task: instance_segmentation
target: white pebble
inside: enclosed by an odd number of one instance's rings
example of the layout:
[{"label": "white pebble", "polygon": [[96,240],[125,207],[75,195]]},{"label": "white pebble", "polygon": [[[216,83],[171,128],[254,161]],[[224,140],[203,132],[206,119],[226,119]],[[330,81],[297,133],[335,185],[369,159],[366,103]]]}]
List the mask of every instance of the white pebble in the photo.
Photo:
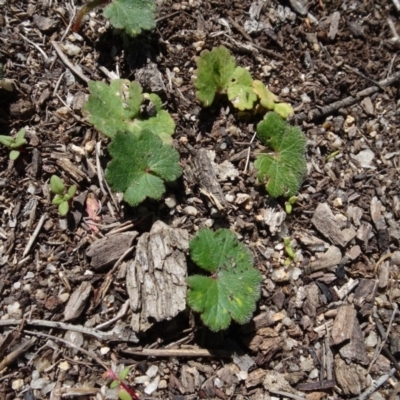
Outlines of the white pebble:
[{"label": "white pebble", "polygon": [[148,395],[150,395],[157,390],[159,382],[160,382],[160,377],[158,376],[153,380],[145,387],[144,392]]},{"label": "white pebble", "polygon": [[158,366],[154,365],[153,365],[149,367],[146,372],[146,375],[151,378],[154,378],[157,374],[159,370]]}]

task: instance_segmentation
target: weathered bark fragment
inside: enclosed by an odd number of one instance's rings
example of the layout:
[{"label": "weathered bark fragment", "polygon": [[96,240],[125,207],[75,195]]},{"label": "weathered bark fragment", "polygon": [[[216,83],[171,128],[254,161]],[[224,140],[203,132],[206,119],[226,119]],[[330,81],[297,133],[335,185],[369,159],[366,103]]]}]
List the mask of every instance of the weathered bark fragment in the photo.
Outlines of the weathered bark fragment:
[{"label": "weathered bark fragment", "polygon": [[187,274],[186,253],[189,247],[187,230],[173,229],[162,222],[158,221],[153,224],[150,233],[144,233],[138,241],[135,259],[128,267],[127,276],[127,288],[133,313],[131,325],[134,332],[144,331],[150,328],[155,321],[169,320],[186,308],[186,295],[187,289],[186,278]]}]

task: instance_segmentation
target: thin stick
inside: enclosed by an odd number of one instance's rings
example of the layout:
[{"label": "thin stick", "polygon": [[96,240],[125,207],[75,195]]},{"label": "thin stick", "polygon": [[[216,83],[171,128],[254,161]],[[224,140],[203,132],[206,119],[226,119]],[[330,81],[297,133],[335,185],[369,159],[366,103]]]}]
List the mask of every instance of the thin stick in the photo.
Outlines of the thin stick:
[{"label": "thin stick", "polygon": [[47,213],[44,213],[40,219],[37,226],[35,230],[31,236],[25,249],[23,253],[23,258],[28,254],[42,227],[47,217]]},{"label": "thin stick", "polygon": [[68,324],[61,322],[42,320],[32,319],[34,320],[11,320],[0,320],[0,326],[10,326],[19,325],[23,323],[27,325],[41,327],[46,327],[56,329],[67,330],[77,332],[91,336],[103,342],[112,341],[128,342],[137,343],[138,341],[135,335],[131,331],[126,337],[120,333],[108,332],[101,332],[78,325]]},{"label": "thin stick", "polygon": [[28,349],[34,345],[37,339],[35,338],[31,338],[31,339],[23,343],[16,349],[8,354],[1,360],[0,365],[0,371],[2,370],[9,365],[16,359],[26,352]]},{"label": "thin stick", "polygon": [[372,359],[368,368],[367,372],[368,374],[373,364],[375,363],[379,356],[382,351],[382,350],[385,345],[389,335],[394,319],[395,316],[398,309],[398,307],[397,303],[394,303],[393,310],[393,312],[386,332],[379,347],[379,349],[377,353],[373,359]]},{"label": "thin stick", "polygon": [[74,3],[73,0],[72,0],[70,4],[71,4],[72,12],[72,16],[70,19],[70,21],[65,31],[60,40],[61,43],[65,38],[69,31],[71,27],[74,22],[76,14],[76,8]]},{"label": "thin stick", "polygon": [[391,76],[378,82],[380,86],[372,86],[361,91],[357,92],[355,96],[350,96],[343,99],[317,109],[313,109],[308,113],[301,113],[294,116],[294,120],[298,123],[304,121],[311,121],[315,119],[324,117],[329,115],[343,107],[348,107],[358,102],[363,98],[371,95],[379,91],[381,87],[389,86],[396,82],[400,79],[400,70]]},{"label": "thin stick", "polygon": [[358,397],[352,399],[355,400],[364,400],[368,399],[371,394],[373,393],[381,386],[395,373],[396,369],[392,368],[388,374],[382,376],[378,379],[368,388],[367,388],[365,392],[361,393]]},{"label": "thin stick", "polygon": [[20,33],[18,34],[26,41],[37,49],[42,55],[46,62],[50,61],[49,60],[48,56],[46,54],[38,45],[31,41],[23,35]]},{"label": "thin stick", "polygon": [[225,350],[219,350],[197,349],[151,349],[145,348],[141,350],[132,350],[129,348],[121,349],[124,353],[137,356],[168,357],[223,357],[228,358],[232,357],[233,353]]},{"label": "thin stick", "polygon": [[94,354],[78,346],[73,343],[58,337],[51,335],[33,331],[24,330],[24,332],[33,335],[46,338],[63,343],[67,346],[77,350],[81,352],[89,357],[95,361],[105,369],[106,371],[110,368],[101,360]]},{"label": "thin stick", "polygon": [[251,145],[253,142],[256,136],[257,132],[255,132],[249,144],[248,152],[246,160],[245,168],[244,169],[244,173],[246,173],[249,162],[250,157]]},{"label": "thin stick", "polygon": [[78,69],[72,64],[63,52],[57,42],[52,41],[51,43],[55,50],[58,55],[64,64],[79,77],[85,82],[87,83],[91,80],[87,77]]},{"label": "thin stick", "polygon": [[95,328],[96,330],[100,330],[104,329],[108,327],[115,322],[124,317],[127,312],[129,308],[129,306],[130,300],[128,299],[122,306],[119,311],[115,317],[103,323],[96,326]]}]

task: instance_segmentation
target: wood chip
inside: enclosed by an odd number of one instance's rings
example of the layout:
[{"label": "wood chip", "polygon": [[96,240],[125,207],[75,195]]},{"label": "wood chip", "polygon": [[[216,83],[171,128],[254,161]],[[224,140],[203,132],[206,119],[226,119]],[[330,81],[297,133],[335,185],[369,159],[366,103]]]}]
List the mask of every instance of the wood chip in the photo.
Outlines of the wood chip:
[{"label": "wood chip", "polygon": [[316,229],[321,233],[334,244],[339,246],[345,247],[349,241],[353,239],[357,235],[353,228],[349,228],[341,230],[335,217],[327,203],[320,203],[317,207],[313,216],[312,222]]},{"label": "wood chip", "polygon": [[350,340],[355,322],[356,318],[356,311],[353,306],[347,305],[349,306],[343,306],[339,308],[335,319],[332,327],[331,336],[332,340],[332,344],[337,345],[342,343],[347,340]]},{"label": "wood chip", "polygon": [[86,174],[79,168],[74,165],[69,159],[65,158],[61,158],[56,160],[57,165],[59,166],[70,176],[77,182],[79,183],[83,181],[88,178]]},{"label": "wood chip", "polygon": [[186,308],[186,295],[187,289],[186,278],[187,274],[186,255],[189,246],[188,231],[180,229],[174,229],[160,221],[153,223],[150,233],[144,233],[138,241],[135,259],[128,267],[127,278],[127,286],[131,308],[133,312],[131,325],[134,332],[144,331],[150,328],[155,321],[169,320]]},{"label": "wood chip", "polygon": [[354,321],[350,339],[350,343],[347,344],[340,348],[339,353],[342,357],[344,359],[348,361],[353,361],[365,365],[369,365],[369,357],[368,359],[364,341],[364,337],[358,321],[355,317]]},{"label": "wood chip", "polygon": [[102,269],[109,266],[117,261],[125,252],[128,249],[132,246],[134,240],[137,236],[139,232],[133,231],[131,232],[125,232],[108,236],[108,237],[95,241],[86,251],[86,255],[91,258],[91,266],[96,270]]},{"label": "wood chip", "polygon": [[306,273],[311,273],[320,270],[330,268],[337,265],[341,262],[342,258],[342,254],[339,248],[335,246],[331,246],[326,252],[318,256],[316,260],[311,261],[309,265],[305,266]]},{"label": "wood chip", "polygon": [[360,279],[359,284],[355,291],[354,296],[354,302],[355,306],[360,308],[360,312],[362,316],[370,315],[372,312],[375,298],[378,286],[377,282],[375,280],[367,279]]},{"label": "wood chip", "polygon": [[79,317],[85,308],[91,292],[92,288],[90,282],[82,282],[80,286],[72,293],[66,306],[64,312],[64,320],[69,321]]}]

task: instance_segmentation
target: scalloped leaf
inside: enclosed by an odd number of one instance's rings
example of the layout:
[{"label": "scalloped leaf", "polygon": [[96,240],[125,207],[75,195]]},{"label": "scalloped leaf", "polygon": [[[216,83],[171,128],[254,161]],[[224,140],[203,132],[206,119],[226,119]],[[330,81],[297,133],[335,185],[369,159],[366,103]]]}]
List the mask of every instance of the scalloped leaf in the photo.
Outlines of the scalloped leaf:
[{"label": "scalloped leaf", "polygon": [[213,272],[212,276],[195,275],[188,278],[189,289],[187,299],[189,306],[195,311],[199,312],[204,323],[213,331],[219,331],[228,327],[232,319],[241,324],[249,321],[256,307],[256,302],[260,296],[260,286],[262,279],[260,272],[253,267],[253,259],[249,250],[237,240],[235,234],[227,229],[220,229],[215,232],[208,229],[201,229],[190,243],[190,254],[192,259],[198,266],[207,271]]},{"label": "scalloped leaf", "polygon": [[242,111],[247,109],[248,110],[252,109],[256,100],[257,102],[257,96],[254,92],[252,86],[253,80],[250,73],[246,69],[241,67],[237,67],[234,72],[231,78],[227,91],[228,98],[232,103],[234,107]]},{"label": "scalloped leaf", "polygon": [[253,90],[256,95],[260,98],[260,104],[265,108],[269,110],[273,110],[275,106],[275,103],[279,101],[279,98],[267,88],[262,81],[258,80],[254,80],[252,84]]},{"label": "scalloped leaf", "polygon": [[[173,134],[175,129],[175,122],[167,111],[161,109],[162,101],[156,94],[143,94],[141,86],[136,82],[131,82],[128,80],[118,79],[113,81],[108,85],[102,82],[89,82],[89,86],[90,94],[88,100],[84,106],[84,110],[89,114],[89,122],[94,125],[96,129],[112,139],[118,131],[138,133],[144,129],[149,129],[160,136],[165,143],[171,143]],[[155,106],[157,112],[151,118],[143,118],[140,114],[140,107],[146,98],[150,99]]]},{"label": "scalloped leaf", "polygon": [[110,22],[113,27],[124,30],[129,36],[135,36],[139,34],[144,30],[151,30],[156,27],[155,14],[155,0],[113,0],[104,10],[104,16],[109,19]]},{"label": "scalloped leaf", "polygon": [[131,132],[118,132],[109,146],[109,152],[113,159],[110,161],[106,170],[106,178],[112,189],[116,191],[124,192],[124,200],[132,206],[136,206],[148,197],[155,199],[161,198],[165,191],[164,181],[173,181],[179,177],[182,172],[179,162],[179,153],[172,147],[164,144],[159,136],[147,130],[144,130],[138,134]]},{"label": "scalloped leaf", "polygon": [[236,63],[234,58],[230,53],[228,49],[223,46],[219,46],[211,51],[205,50],[203,51],[197,61],[196,79],[194,81],[194,85],[197,90],[196,93],[198,100],[206,107],[211,105],[214,99],[216,93],[221,93],[225,92],[230,82],[232,76],[236,68]]},{"label": "scalloped leaf", "polygon": [[263,143],[274,151],[274,154],[262,154],[258,156],[254,164],[258,172],[258,179],[262,182],[267,180],[266,189],[272,198],[281,196],[290,197],[295,195],[299,189],[306,175],[307,167],[305,156],[306,143],[306,139],[300,128],[291,126],[273,111],[266,115],[265,119],[258,124],[257,129],[257,135]]}]

